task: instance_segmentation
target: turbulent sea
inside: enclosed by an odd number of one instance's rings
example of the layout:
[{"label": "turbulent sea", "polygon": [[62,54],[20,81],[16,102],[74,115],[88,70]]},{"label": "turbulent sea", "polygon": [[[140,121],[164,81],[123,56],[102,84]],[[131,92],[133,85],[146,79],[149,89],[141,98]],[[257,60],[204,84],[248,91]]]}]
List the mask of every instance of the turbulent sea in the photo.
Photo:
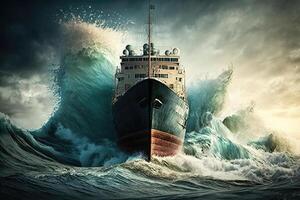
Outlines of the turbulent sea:
[{"label": "turbulent sea", "polygon": [[156,157],[150,162],[144,161],[142,153],[128,155],[118,149],[111,114],[111,103],[114,86],[115,61],[119,55],[120,34],[111,29],[81,22],[69,22],[62,25],[63,46],[59,66],[53,71],[54,81],[53,93],[59,98],[57,107],[47,122],[39,130],[31,131],[19,128],[4,114],[0,113],[0,199],[300,199],[300,159],[292,143],[281,134],[265,129],[259,122],[251,105],[222,119],[218,117],[223,108],[228,85],[234,72],[230,69],[225,71],[216,78],[196,81],[188,87],[188,98],[190,110],[185,141],[182,152],[176,156],[162,158]]}]

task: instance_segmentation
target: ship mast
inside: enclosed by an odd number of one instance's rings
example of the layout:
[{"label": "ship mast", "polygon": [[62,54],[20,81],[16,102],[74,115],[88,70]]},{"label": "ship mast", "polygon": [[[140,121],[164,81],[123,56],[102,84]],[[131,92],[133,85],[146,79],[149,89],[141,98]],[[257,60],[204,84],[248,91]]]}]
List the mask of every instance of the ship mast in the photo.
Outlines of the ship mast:
[{"label": "ship mast", "polygon": [[150,0],[149,1],[149,6],[148,21],[148,77],[150,77],[151,63],[151,50],[152,52],[151,47],[151,24],[152,26],[151,17],[151,9],[154,9],[154,7],[155,6],[151,5]]}]

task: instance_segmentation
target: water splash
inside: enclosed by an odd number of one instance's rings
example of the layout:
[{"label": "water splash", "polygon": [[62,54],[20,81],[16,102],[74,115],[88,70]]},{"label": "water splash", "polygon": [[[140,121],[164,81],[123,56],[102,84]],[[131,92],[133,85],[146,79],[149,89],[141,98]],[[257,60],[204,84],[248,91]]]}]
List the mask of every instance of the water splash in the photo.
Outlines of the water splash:
[{"label": "water splash", "polygon": [[98,141],[104,138],[114,138],[114,131],[112,123],[111,106],[110,107],[113,91],[114,81],[113,77],[116,61],[118,58],[116,53],[120,51],[119,46],[121,42],[121,33],[109,28],[98,27],[94,24],[89,24],[75,21],[71,21],[62,25],[63,39],[63,46],[61,63],[56,73],[56,94],[60,97],[59,107],[53,116],[43,128],[38,132],[53,132],[59,123],[66,128],[71,129],[74,134],[80,135]]},{"label": "water splash", "polygon": [[201,80],[196,82],[192,84],[190,88],[188,88],[188,100],[190,109],[188,121],[187,132],[198,131],[206,125],[206,118],[208,117],[207,113],[211,113],[215,115],[220,111],[221,111],[225,100],[225,96],[228,84],[229,84],[232,76],[233,71],[234,70],[230,69],[223,72],[220,76],[215,79],[211,79]]}]

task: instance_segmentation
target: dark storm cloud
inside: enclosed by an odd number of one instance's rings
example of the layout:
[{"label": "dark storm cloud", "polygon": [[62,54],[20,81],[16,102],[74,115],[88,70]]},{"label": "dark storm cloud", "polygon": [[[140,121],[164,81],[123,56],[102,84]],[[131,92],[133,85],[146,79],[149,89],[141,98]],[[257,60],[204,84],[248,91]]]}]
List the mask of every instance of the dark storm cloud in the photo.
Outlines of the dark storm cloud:
[{"label": "dark storm cloud", "polygon": [[47,63],[47,56],[42,54],[47,52],[50,53],[48,49],[56,44],[58,26],[51,19],[53,14],[51,14],[51,7],[38,3],[32,3],[24,1],[10,1],[7,5],[1,7],[1,11],[2,15],[1,20],[0,44],[0,71],[7,71],[15,73],[19,73],[23,76],[29,76],[33,73],[37,73],[44,68]]},{"label": "dark storm cloud", "polygon": [[[158,26],[161,25],[166,26],[170,33],[170,36],[190,39],[191,43],[197,41],[197,37],[203,41],[206,35],[224,20],[224,16],[232,15],[236,12],[243,12],[246,17],[251,17],[251,19],[245,19],[236,30],[229,31],[225,30],[222,38],[215,44],[221,47],[228,46],[228,41],[236,42],[237,45],[243,45],[242,40],[248,40],[264,31],[264,38],[257,38],[264,42],[271,42],[277,39],[281,41],[284,48],[289,49],[295,49],[299,47],[299,40],[297,37],[299,33],[300,9],[300,1],[283,1],[279,0],[271,1],[220,1],[179,0],[163,1],[153,0],[156,10],[154,19]],[[45,69],[49,63],[48,54],[55,54],[59,47],[59,29],[57,15],[61,9],[67,12],[73,7],[72,13],[76,8],[91,6],[95,10],[102,10],[112,13],[116,12],[123,16],[134,21],[137,27],[146,23],[147,1],[133,0],[116,0],[112,1],[11,1],[0,8],[2,15],[0,22],[2,31],[0,33],[0,71],[22,72],[22,76],[29,75],[33,72],[39,73]],[[252,47],[244,49],[244,53],[249,57],[256,56],[256,48]],[[261,18],[262,23],[252,26],[250,20]],[[295,63],[299,60],[299,56],[292,55],[288,58]],[[187,33],[186,30],[191,30],[193,33]],[[163,33],[158,33],[158,36]]]},{"label": "dark storm cloud", "polygon": [[114,1],[110,2],[104,1],[10,1],[0,8],[1,16],[0,23],[1,27],[0,38],[0,71],[17,73],[21,76],[28,77],[32,75],[32,73],[40,73],[47,70],[48,65],[52,63],[48,57],[57,55],[60,48],[59,43],[60,33],[58,20],[64,16],[59,16],[61,10],[63,10],[67,13],[75,12],[77,8],[91,6],[96,10],[111,10],[109,12],[113,12],[117,9],[124,10],[132,9],[139,11],[138,7],[141,5],[142,1]]},{"label": "dark storm cloud", "polygon": [[12,74],[5,72],[1,72],[0,70],[0,86],[3,87],[9,86],[11,84],[11,80],[10,82],[9,78],[11,75]]}]

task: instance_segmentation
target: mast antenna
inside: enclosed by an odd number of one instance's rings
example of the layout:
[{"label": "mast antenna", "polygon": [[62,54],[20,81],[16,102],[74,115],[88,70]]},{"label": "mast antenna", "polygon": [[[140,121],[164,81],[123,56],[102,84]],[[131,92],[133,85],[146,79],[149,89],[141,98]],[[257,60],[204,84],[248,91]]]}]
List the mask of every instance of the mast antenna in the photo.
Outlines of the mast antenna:
[{"label": "mast antenna", "polygon": [[155,8],[153,4],[152,6],[150,0],[149,1],[149,6],[148,21],[148,77],[150,77],[151,63],[151,51],[152,53],[151,44],[151,28],[152,24],[151,19],[151,10],[154,10]]}]

